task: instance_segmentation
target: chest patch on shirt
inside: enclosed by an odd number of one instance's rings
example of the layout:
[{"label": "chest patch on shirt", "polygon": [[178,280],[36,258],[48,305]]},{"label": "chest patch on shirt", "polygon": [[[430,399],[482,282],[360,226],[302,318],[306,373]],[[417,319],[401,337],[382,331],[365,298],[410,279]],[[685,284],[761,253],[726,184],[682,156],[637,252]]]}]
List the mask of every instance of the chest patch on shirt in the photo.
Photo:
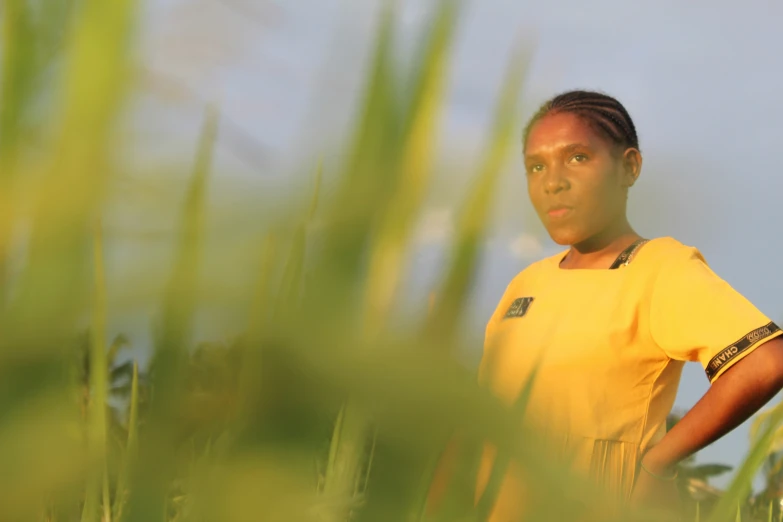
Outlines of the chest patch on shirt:
[{"label": "chest patch on shirt", "polygon": [[521,297],[516,299],[515,299],[507,311],[504,317],[505,318],[523,317],[527,312],[529,308],[531,303],[534,301],[534,297]]}]

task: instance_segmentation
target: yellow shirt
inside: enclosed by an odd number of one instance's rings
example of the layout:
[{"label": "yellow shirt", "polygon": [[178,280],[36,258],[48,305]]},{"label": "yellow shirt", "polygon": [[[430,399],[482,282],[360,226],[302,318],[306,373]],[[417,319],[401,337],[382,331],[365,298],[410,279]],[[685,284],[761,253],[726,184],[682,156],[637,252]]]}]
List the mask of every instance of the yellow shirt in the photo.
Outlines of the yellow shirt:
[{"label": "yellow shirt", "polygon": [[[484,353],[479,372],[480,382],[510,404],[514,402],[534,366],[538,365],[527,414],[555,454],[565,456],[575,468],[604,485],[620,499],[627,499],[631,492],[639,456],[665,434],[666,418],[673,405],[684,361],[698,361],[711,382],[764,342],[782,334],[774,323],[708,267],[699,251],[670,238],[658,238],[641,245],[627,264],[615,269],[561,269],[559,263],[567,252],[534,263],[513,278],[487,326]],[[519,505],[519,493],[514,490],[513,477],[506,477],[492,521],[512,520]],[[484,481],[491,466],[492,454],[487,451],[482,471]]]}]

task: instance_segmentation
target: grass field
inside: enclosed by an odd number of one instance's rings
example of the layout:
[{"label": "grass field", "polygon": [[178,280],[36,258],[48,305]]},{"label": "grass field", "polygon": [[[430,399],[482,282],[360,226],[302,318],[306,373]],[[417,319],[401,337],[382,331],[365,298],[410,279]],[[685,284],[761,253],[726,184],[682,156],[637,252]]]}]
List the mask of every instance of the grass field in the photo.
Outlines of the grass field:
[{"label": "grass field", "polygon": [[[465,315],[502,167],[519,146],[518,98],[524,76],[524,50],[511,62],[470,191],[458,210],[459,222],[427,316],[404,328],[391,321],[430,177],[459,2],[444,1],[427,29],[413,64],[404,69],[393,54],[394,11],[387,11],[381,23],[359,115],[342,151],[329,151],[340,165],[329,165],[330,190],[323,190],[324,166],[313,164],[311,189],[268,222],[247,224],[262,231],[241,262],[256,269],[237,296],[221,294],[219,302],[241,312],[240,326],[232,336],[198,343],[192,334],[202,321],[221,322],[223,316],[204,317],[202,283],[205,258],[222,254],[208,251],[204,232],[214,217],[205,212],[220,117],[220,107],[207,107],[195,155],[180,162],[191,170],[168,246],[173,253],[161,299],[148,305],[156,309],[151,361],[133,362],[133,340],[115,330],[109,295],[136,295],[147,283],[140,274],[120,288],[107,288],[106,261],[113,238],[104,223],[114,201],[109,195],[122,169],[118,128],[134,78],[133,40],[141,7],[135,0],[54,2],[7,0],[3,7],[2,88],[0,95],[0,304],[0,398],[4,414],[0,419],[0,519],[6,521],[347,521],[485,520],[497,491],[496,479],[477,503],[472,502],[476,443],[492,440],[504,456],[533,473],[542,499],[528,520],[595,520],[605,504],[600,492],[542,459],[520,421],[476,384],[473,372],[457,361],[465,340],[456,334]],[[756,441],[730,487],[710,509],[691,506],[695,520],[773,520],[781,509],[749,503],[751,479],[773,451],[783,410],[773,410],[758,427]],[[467,443],[441,506],[432,512],[424,509],[435,463],[449,437],[457,431]],[[622,513],[616,520],[659,520],[652,514]]]}]

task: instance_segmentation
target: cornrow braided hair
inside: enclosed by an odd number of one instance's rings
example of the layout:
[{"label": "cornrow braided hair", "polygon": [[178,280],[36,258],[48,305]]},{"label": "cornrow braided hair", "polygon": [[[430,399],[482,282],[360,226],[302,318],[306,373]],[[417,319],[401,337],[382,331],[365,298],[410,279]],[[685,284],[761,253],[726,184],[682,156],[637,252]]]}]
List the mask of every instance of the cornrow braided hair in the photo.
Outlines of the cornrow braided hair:
[{"label": "cornrow braided hair", "polygon": [[524,130],[523,143],[526,145],[529,134],[533,126],[546,115],[564,112],[577,115],[617,146],[624,149],[631,148],[639,149],[638,139],[635,126],[625,107],[615,98],[599,92],[580,90],[575,90],[558,95],[544,103],[531,118]]}]

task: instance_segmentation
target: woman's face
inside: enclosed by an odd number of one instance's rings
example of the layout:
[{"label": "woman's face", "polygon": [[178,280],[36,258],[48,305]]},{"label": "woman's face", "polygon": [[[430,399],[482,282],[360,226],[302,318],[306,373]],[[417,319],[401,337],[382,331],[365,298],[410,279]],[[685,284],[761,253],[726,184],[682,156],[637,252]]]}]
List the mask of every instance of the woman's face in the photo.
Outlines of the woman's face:
[{"label": "woman's face", "polygon": [[588,241],[625,219],[627,191],[638,175],[641,164],[641,156],[635,148],[620,152],[605,138],[597,133],[577,115],[563,112],[546,115],[533,126],[528,136],[524,158],[530,199],[537,213],[553,240],[560,245],[574,245]]}]

